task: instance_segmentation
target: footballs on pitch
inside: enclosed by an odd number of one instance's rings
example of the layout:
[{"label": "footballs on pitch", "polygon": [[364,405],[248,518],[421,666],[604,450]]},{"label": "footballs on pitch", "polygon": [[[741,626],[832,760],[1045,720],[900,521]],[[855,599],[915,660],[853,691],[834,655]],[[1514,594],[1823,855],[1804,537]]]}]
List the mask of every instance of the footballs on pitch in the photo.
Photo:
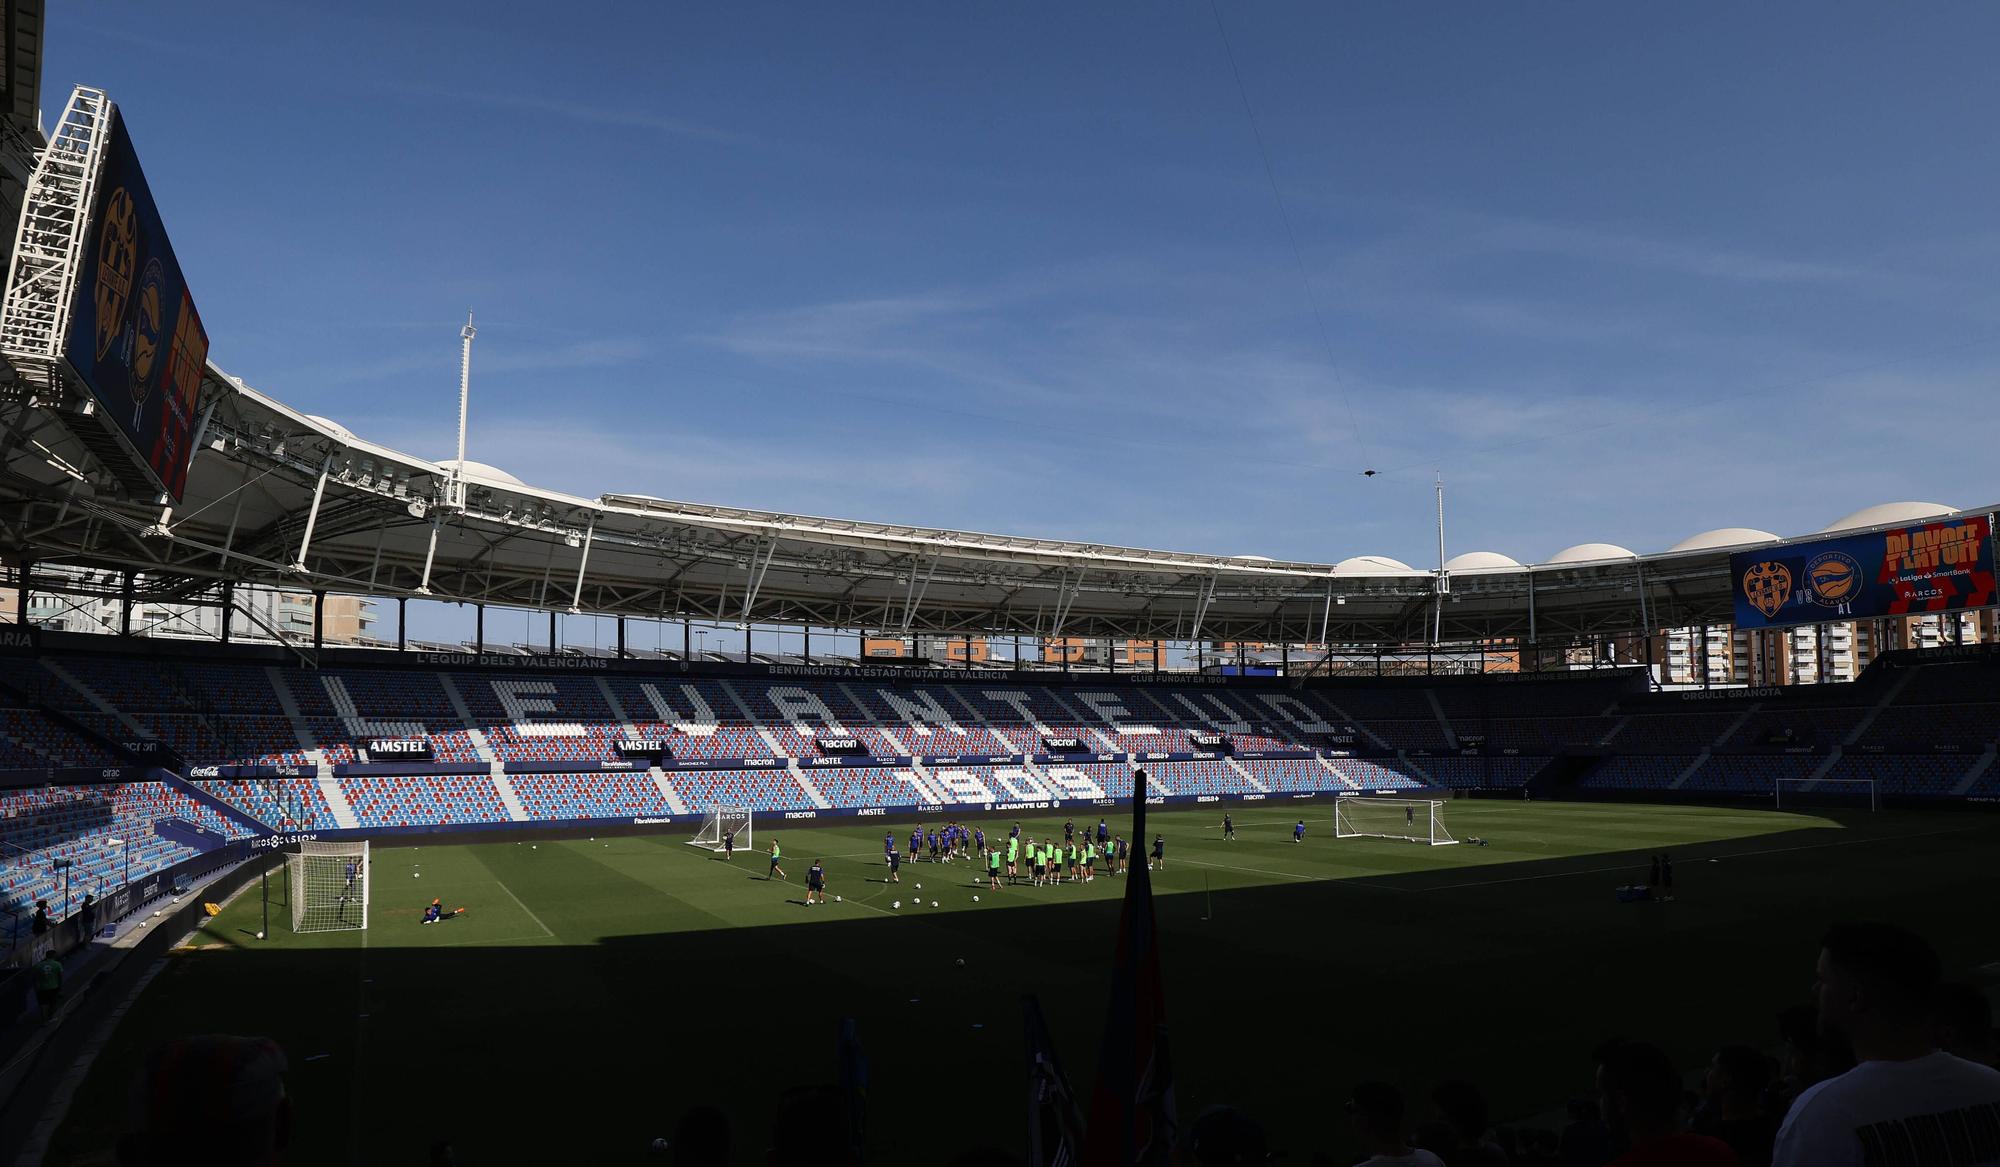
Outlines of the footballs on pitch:
[{"label": "footballs on pitch", "polygon": [[257,939],[262,940],[266,939],[266,933],[261,930],[255,934]]},{"label": "footballs on pitch", "polygon": [[979,902],[981,898],[977,895],[972,896],[973,902]]},{"label": "footballs on pitch", "polygon": [[959,958],[955,961],[956,967],[962,967],[965,965],[965,961],[963,958]]},{"label": "footballs on pitch", "polygon": [[930,905],[935,908],[939,906],[938,901],[933,900]]},{"label": "footballs on pitch", "polygon": [[892,907],[895,909],[900,909],[901,904],[899,900],[893,902]]},{"label": "footballs on pitch", "polygon": [[839,895],[836,895],[836,902],[844,902],[843,897]]},{"label": "footballs on pitch", "polygon": [[915,884],[915,890],[921,890],[922,886],[920,882]]}]

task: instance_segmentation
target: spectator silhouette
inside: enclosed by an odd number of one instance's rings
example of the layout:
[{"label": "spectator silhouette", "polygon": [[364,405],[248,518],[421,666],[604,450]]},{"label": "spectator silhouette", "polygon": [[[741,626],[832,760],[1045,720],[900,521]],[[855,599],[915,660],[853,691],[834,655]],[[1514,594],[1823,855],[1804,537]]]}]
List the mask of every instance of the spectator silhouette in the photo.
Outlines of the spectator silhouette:
[{"label": "spectator silhouette", "polygon": [[1611,1162],[1611,1167],[1735,1167],[1737,1155],[1721,1140],[1680,1130],[1681,1077],[1670,1059],[1658,1047],[1643,1043],[1614,1041],[1600,1048],[1598,1055],[1598,1078],[1606,1119],[1613,1131],[1623,1133],[1629,1149]]},{"label": "spectator silhouette", "polygon": [[1431,1100],[1439,1119],[1427,1127],[1419,1143],[1432,1151],[1449,1167],[1507,1167],[1508,1155],[1491,1136],[1487,1105],[1482,1094],[1473,1083],[1463,1080],[1451,1080],[1439,1084],[1431,1091]]},{"label": "spectator silhouette", "polygon": [[151,1052],[134,1084],[128,1131],[119,1141],[118,1162],[126,1167],[267,1167],[282,1162],[290,1140],[292,1112],[284,1081],[287,1064],[283,1051],[269,1039],[204,1034],[170,1041]]},{"label": "spectator silhouette", "polygon": [[1442,1161],[1431,1151],[1410,1147],[1404,1128],[1405,1107],[1402,1095],[1394,1086],[1384,1082],[1365,1082],[1355,1087],[1347,1105],[1358,1140],[1369,1157],[1356,1167],[1444,1167]]},{"label": "spectator silhouette", "polygon": [[1264,1128],[1239,1109],[1231,1106],[1213,1106],[1201,1112],[1187,1130],[1186,1145],[1193,1167],[1249,1167],[1270,1163],[1271,1157]]},{"label": "spectator silhouette", "polygon": [[[2000,1071],[1956,1057],[1937,1048],[1932,1010],[1941,978],[1940,958],[1926,941],[1903,927],[1878,922],[1834,925],[1823,938],[1818,963],[1817,1002],[1821,1027],[1847,1038],[1858,1060],[1853,1069],[1810,1087],[1797,1097],[1779,1132],[1772,1162],[1781,1167],[1860,1167],[1864,1164],[1937,1162],[1945,1131],[1990,1131],[1993,1115],[2000,1112]],[[1982,1150],[1978,1156],[1947,1160],[1968,1163],[1993,1162],[1995,1156]]]},{"label": "spectator silhouette", "polygon": [[1778,1071],[1774,1060],[1747,1046],[1734,1045],[1721,1048],[1712,1059],[1705,1080],[1705,1095],[1695,1117],[1694,1129],[1725,1142],[1736,1152],[1741,1167],[1769,1167],[1779,1117],[1765,1105]]}]

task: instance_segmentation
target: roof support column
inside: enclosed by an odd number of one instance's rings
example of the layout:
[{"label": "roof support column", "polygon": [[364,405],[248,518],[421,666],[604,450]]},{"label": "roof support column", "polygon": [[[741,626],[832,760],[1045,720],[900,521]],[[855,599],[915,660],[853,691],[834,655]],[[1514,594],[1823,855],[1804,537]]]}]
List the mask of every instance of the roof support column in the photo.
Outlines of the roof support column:
[{"label": "roof support column", "polygon": [[1526,574],[1528,609],[1528,629],[1527,646],[1534,659],[1534,667],[1531,671],[1539,671],[1539,658],[1535,586],[1533,573],[1529,570]]},{"label": "roof support column", "polygon": [[594,529],[595,521],[594,516],[588,526],[583,540],[581,557],[572,599],[571,613],[580,612],[581,592],[594,539]]},{"label": "roof support column", "polygon": [[398,620],[397,651],[401,652],[406,650],[407,610],[407,597],[398,597]]},{"label": "roof support column", "polygon": [[15,617],[17,625],[23,628],[28,627],[33,559],[23,557],[19,562],[17,600]]},{"label": "roof support column", "polygon": [[322,469],[317,480],[299,551],[292,569],[303,574],[307,571],[306,559],[310,546],[325,487],[333,459],[333,454],[329,452],[323,462]]},{"label": "roof support column", "polygon": [[549,635],[550,655],[555,656],[559,653],[558,632],[558,623],[557,612],[551,608],[549,612]]},{"label": "roof support column", "polygon": [[485,607],[484,603],[475,603],[475,654],[483,654],[484,648],[484,627]]},{"label": "roof support column", "polygon": [[616,655],[619,660],[627,657],[626,638],[626,619],[623,615],[616,617]]},{"label": "roof support column", "polygon": [[315,590],[310,593],[312,606],[313,647],[316,653],[322,649],[324,644],[324,601],[326,592]]},{"label": "roof support column", "polygon": [[128,569],[124,572],[121,587],[120,636],[131,636],[132,611],[134,599],[134,573]]},{"label": "roof support column", "polygon": [[221,642],[226,645],[230,642],[235,605],[234,592],[234,581],[225,580],[223,585],[222,608],[220,615],[220,626]]}]

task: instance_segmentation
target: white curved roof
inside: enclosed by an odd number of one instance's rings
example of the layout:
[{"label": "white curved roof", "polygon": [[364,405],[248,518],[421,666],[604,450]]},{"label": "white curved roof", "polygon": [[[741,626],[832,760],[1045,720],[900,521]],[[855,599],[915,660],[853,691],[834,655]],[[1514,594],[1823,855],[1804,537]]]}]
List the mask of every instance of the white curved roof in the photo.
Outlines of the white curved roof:
[{"label": "white curved roof", "polygon": [[1668,549],[1669,553],[1738,546],[1775,541],[1780,537],[1773,533],[1751,528],[1735,527],[1724,527],[1703,532],[1684,539]]},{"label": "white curved roof", "polygon": [[1467,572],[1520,569],[1523,565],[1506,555],[1489,551],[1473,551],[1454,556],[1445,563],[1445,569],[1449,572]]},{"label": "white curved roof", "polygon": [[308,420],[313,421],[344,440],[355,440],[355,435],[349,430],[340,424],[320,415],[306,414]]},{"label": "white curved roof", "polygon": [[1878,504],[1852,513],[1830,525],[1821,529],[1819,533],[1826,533],[1924,520],[1953,512],[1954,508],[1931,502],[1906,501]]},{"label": "white curved roof", "polygon": [[1546,561],[1550,565],[1594,562],[1608,560],[1637,558],[1636,553],[1621,546],[1598,542],[1574,545],[1559,552]]},{"label": "white curved roof", "polygon": [[1408,565],[1392,558],[1380,556],[1356,556],[1343,560],[1336,564],[1334,570],[1336,574],[1355,575],[1377,575],[1412,572],[1414,570]]},{"label": "white curved roof", "polygon": [[[492,465],[469,459],[463,462],[463,472],[467,478],[477,478],[509,485],[526,486],[523,480]],[[457,459],[447,459],[436,464],[448,471],[461,466]]]}]

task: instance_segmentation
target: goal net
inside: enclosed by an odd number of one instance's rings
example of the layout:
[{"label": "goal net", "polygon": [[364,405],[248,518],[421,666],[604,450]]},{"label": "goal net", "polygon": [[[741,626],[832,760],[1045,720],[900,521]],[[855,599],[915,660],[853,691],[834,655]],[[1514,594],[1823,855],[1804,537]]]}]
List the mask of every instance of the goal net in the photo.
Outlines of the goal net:
[{"label": "goal net", "polygon": [[1335,835],[1340,838],[1365,837],[1398,839],[1434,845],[1452,844],[1457,842],[1446,829],[1443,816],[1444,801],[1437,800],[1392,798],[1361,795],[1341,795],[1335,801]]},{"label": "goal net", "polygon": [[1775,780],[1774,804],[1777,809],[1863,809],[1874,811],[1879,809],[1876,779],[1780,779]]},{"label": "goal net", "polygon": [[292,923],[295,934],[367,928],[369,899],[369,842],[361,841],[302,841],[298,852],[289,858]]},{"label": "goal net", "polygon": [[725,849],[725,838],[732,836],[734,848],[742,852],[752,848],[752,814],[750,808],[738,806],[716,806],[708,812],[698,833],[687,842],[692,845],[719,852]]}]

